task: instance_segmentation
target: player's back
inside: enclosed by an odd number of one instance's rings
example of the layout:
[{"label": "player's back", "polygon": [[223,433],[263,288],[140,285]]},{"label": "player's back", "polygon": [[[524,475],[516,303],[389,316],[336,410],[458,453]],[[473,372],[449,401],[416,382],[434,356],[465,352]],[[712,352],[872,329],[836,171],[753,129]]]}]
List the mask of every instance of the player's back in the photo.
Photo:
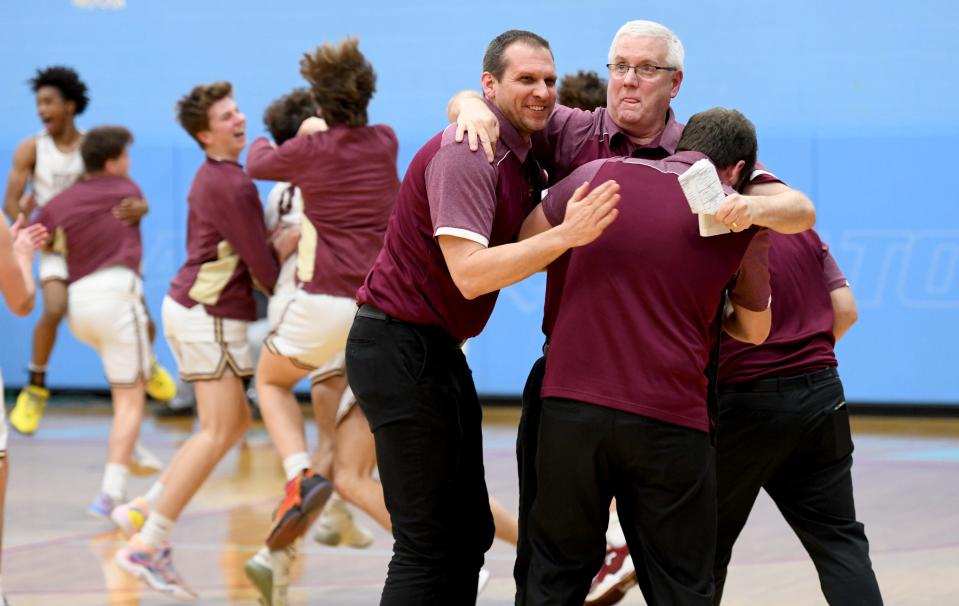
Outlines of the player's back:
[{"label": "player's back", "polygon": [[123,265],[138,273],[142,254],[142,246],[139,225],[126,225],[113,215],[113,209],[123,198],[142,197],[142,193],[135,183],[125,177],[109,175],[98,175],[82,179],[48,202],[38,217],[38,221],[44,224],[51,233],[54,251],[64,255],[67,260],[70,284],[99,269],[113,265]]}]

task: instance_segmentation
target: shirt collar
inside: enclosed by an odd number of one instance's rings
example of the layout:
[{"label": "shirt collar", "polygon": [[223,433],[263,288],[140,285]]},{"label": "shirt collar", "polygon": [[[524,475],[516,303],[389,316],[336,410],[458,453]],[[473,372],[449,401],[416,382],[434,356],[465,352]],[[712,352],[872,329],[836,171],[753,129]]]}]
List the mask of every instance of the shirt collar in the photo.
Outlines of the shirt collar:
[{"label": "shirt collar", "polygon": [[484,98],[485,103],[498,119],[500,127],[500,135],[497,141],[496,157],[500,160],[507,150],[513,153],[517,158],[521,164],[525,162],[531,148],[531,143],[524,140],[515,128],[496,106],[488,100]]},{"label": "shirt collar", "polygon": [[664,127],[657,137],[647,144],[639,145],[632,143],[627,134],[613,121],[607,110],[604,116],[604,129],[611,143],[614,137],[621,137],[634,149],[651,149],[660,148],[670,155],[674,154],[682,134],[684,126],[676,120],[673,108],[669,107]]}]

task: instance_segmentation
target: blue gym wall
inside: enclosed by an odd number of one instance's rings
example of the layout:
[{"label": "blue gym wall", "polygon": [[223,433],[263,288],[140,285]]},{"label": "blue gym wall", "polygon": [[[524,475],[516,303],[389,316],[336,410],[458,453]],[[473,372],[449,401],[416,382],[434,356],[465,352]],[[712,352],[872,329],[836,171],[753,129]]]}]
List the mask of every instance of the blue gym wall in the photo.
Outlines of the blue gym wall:
[{"label": "blue gym wall", "polygon": [[[610,38],[622,22],[636,17],[657,20],[676,30],[687,50],[685,81],[674,107],[680,119],[715,105],[741,108],[758,126],[762,161],[792,185],[808,193],[818,205],[818,227],[853,284],[860,306],[860,321],[838,348],[848,399],[855,401],[959,404],[959,225],[956,220],[955,149],[959,141],[959,9],[954,2],[813,1],[809,2],[570,2],[565,0],[485,3],[429,0],[417,3],[372,1],[351,3],[238,0],[127,0],[121,10],[82,8],[83,0],[23,0],[0,2],[0,163],[3,182],[17,141],[40,129],[26,81],[37,67],[60,63],[76,67],[90,87],[93,102],[78,122],[85,128],[104,123],[123,123],[135,132],[132,174],[150,199],[152,210],[144,224],[146,290],[149,308],[157,318],[163,294],[184,253],[185,195],[202,154],[174,122],[173,105],[196,82],[231,79],[253,137],[263,131],[260,116],[269,101],[299,84],[298,56],[321,42],[355,34],[380,75],[370,118],[392,125],[400,138],[400,171],[423,142],[444,125],[446,100],[457,90],[477,87],[482,53],[489,38],[508,28],[532,29],[552,41],[560,74],[584,68],[603,70]],[[496,312],[485,333],[470,344],[469,355],[479,391],[491,395],[518,395],[529,366],[538,354],[543,280],[540,275],[503,292]],[[48,377],[53,387],[105,387],[98,358],[62,327]],[[0,313],[0,364],[10,385],[22,383],[35,314],[25,321]],[[163,363],[173,365],[163,338],[156,347]]]}]

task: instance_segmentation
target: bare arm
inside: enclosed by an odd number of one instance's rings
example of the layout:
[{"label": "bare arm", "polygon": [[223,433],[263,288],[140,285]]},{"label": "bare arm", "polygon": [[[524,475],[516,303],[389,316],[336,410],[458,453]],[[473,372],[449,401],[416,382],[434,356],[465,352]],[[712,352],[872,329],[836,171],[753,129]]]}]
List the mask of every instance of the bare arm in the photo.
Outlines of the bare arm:
[{"label": "bare arm", "polygon": [[22,213],[13,227],[9,226],[5,220],[0,222],[0,289],[8,307],[18,316],[25,316],[33,309],[35,297],[35,285],[32,275],[32,265],[35,252],[47,238],[46,229],[38,223],[25,228],[20,227],[24,221]]},{"label": "bare arm", "polygon": [[466,299],[473,299],[513,284],[539,271],[570,248],[587,244],[595,240],[616,217],[618,213],[615,207],[619,200],[619,185],[613,181],[606,181],[587,195],[588,183],[579,187],[567,205],[563,223],[518,242],[487,248],[476,242],[455,236],[439,235],[438,242],[454,282]]},{"label": "bare arm", "polygon": [[771,311],[770,307],[758,312],[736,304],[728,300],[724,311],[723,330],[732,337],[740,341],[757,345],[763,343],[768,336],[771,328]]},{"label": "bare arm", "polygon": [[33,172],[36,159],[36,144],[34,138],[28,138],[18,145],[13,156],[13,165],[9,175],[4,196],[4,210],[11,219],[15,218],[21,213],[20,200],[26,189],[27,184]]},{"label": "bare arm", "polygon": [[496,143],[499,136],[499,121],[486,105],[481,94],[471,90],[464,90],[452,97],[448,103],[447,114],[450,123],[457,123],[457,129],[455,138],[456,142],[462,142],[465,133],[467,136],[470,150],[474,152],[478,150],[481,143],[488,160],[493,163]]},{"label": "bare arm", "polygon": [[745,230],[754,224],[765,227],[784,234],[798,233],[810,228],[815,224],[816,212],[813,203],[806,195],[781,183],[764,183],[746,186],[744,195],[737,194],[727,197],[714,217],[733,231],[737,232]]},{"label": "bare arm", "polygon": [[833,333],[837,343],[858,319],[858,309],[856,301],[849,285],[832,290],[830,296],[834,312],[834,320]]}]

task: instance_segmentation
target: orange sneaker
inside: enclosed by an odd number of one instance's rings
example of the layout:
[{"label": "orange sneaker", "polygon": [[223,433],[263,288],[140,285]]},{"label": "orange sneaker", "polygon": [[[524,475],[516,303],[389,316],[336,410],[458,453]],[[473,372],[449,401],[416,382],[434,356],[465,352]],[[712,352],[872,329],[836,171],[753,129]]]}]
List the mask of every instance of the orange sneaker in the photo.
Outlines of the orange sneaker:
[{"label": "orange sneaker", "polygon": [[274,522],[266,540],[266,546],[271,550],[280,550],[290,545],[305,532],[322,509],[332,494],[333,486],[329,480],[311,470],[305,470],[295,478],[286,484],[285,496],[274,516]]}]

